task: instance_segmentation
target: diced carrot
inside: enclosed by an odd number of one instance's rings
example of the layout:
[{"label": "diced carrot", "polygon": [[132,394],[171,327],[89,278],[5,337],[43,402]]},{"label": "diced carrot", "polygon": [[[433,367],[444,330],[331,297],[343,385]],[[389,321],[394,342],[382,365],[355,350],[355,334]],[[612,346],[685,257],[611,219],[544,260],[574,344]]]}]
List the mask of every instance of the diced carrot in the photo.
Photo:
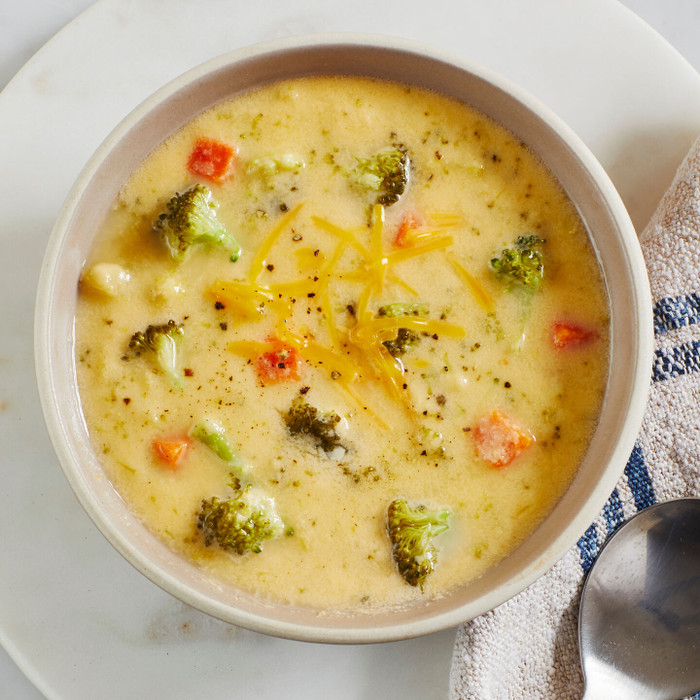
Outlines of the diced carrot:
[{"label": "diced carrot", "polygon": [[274,348],[256,357],[254,363],[259,377],[265,385],[289,381],[300,380],[303,367],[303,360],[297,349],[285,344],[278,340],[273,340]]},{"label": "diced carrot", "polygon": [[154,439],[152,444],[156,455],[165,466],[174,471],[178,468],[179,464],[184,457],[190,445],[190,439],[185,436],[178,435],[174,436],[162,437]]},{"label": "diced carrot", "polygon": [[400,222],[393,242],[395,247],[408,247],[414,243],[411,239],[413,232],[417,230],[423,223],[419,216],[412,212],[407,212],[402,218]]},{"label": "diced carrot", "polygon": [[552,332],[551,337],[553,346],[558,349],[576,346],[588,342],[596,337],[596,332],[575,324],[564,322],[555,322],[552,326]]},{"label": "diced carrot", "polygon": [[229,145],[209,138],[199,138],[195,144],[188,161],[188,168],[192,174],[198,175],[219,183],[223,182],[229,174],[233,159],[235,155],[235,149]]},{"label": "diced carrot", "polygon": [[518,425],[509,417],[500,411],[496,409],[481,419],[473,431],[474,439],[478,454],[495,468],[502,468],[509,464],[534,443],[535,438],[528,430]]}]

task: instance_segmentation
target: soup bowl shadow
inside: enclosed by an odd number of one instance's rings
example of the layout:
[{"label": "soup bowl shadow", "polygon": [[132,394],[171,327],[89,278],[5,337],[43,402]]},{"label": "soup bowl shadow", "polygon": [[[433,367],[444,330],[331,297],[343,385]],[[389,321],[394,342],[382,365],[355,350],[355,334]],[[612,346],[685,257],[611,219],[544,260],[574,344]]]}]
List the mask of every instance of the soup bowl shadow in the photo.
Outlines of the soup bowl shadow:
[{"label": "soup bowl shadow", "polygon": [[[649,384],[653,343],[649,286],[637,237],[624,206],[604,170],[577,136],[555,115],[521,89],[484,68],[431,47],[393,38],[351,35],[316,35],[276,41],[244,48],[215,59],[172,81],[134,110],[105,140],[81,173],[62,208],[50,238],[41,271],[36,301],[35,350],[38,386],[45,419],[58,460],[81,505],[109,542],[134,566],[157,585],[188,604],[222,620],[264,633],[297,640],[336,643],[382,642],[413,637],[448,628],[489,611],[521,591],[552,567],[580,537],[606,502],[624,468],[641,425]],[[222,583],[174,552],[140,523],[106,477],[85,425],[77,386],[74,323],[79,278],[99,226],[124,182],[157,145],[203,110],[234,96],[275,81],[313,75],[369,76],[428,88],[471,105],[515,133],[551,170],[579,211],[602,269],[610,303],[611,330],[610,367],[600,418],[586,454],[569,488],[542,523],[516,550],[476,580],[441,597],[370,612],[351,613],[294,606],[262,599]]]}]

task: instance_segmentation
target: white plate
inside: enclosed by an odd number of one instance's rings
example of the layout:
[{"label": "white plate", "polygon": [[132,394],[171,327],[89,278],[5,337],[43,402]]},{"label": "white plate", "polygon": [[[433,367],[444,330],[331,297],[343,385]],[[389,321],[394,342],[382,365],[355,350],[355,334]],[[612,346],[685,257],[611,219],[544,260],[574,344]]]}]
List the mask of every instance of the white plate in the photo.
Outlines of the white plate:
[{"label": "white plate", "polygon": [[416,640],[376,646],[332,647],[282,641],[231,627],[183,606],[138,574],[116,554],[83,514],[60,471],[44,429],[35,388],[31,333],[34,292],[43,249],[54,218],[75,176],[100,141],[129,110],[164,82],[200,62],[238,46],[283,35],[324,31],[357,31],[396,35],[432,43],[480,62],[520,83],[562,116],[593,150],[616,184],[639,231],[643,227],[700,127],[700,77],[670,46],[615,0],[491,0],[412,0],[378,3],[373,0],[333,3],[326,0],[235,2],[228,0],[101,0],[51,41],[0,94],[0,238],[2,242],[0,296],[3,301],[3,328],[0,338],[0,533],[0,641],[36,686],[49,698],[111,700],[146,697],[190,700],[207,694],[229,698],[446,698],[453,635],[450,631]]}]

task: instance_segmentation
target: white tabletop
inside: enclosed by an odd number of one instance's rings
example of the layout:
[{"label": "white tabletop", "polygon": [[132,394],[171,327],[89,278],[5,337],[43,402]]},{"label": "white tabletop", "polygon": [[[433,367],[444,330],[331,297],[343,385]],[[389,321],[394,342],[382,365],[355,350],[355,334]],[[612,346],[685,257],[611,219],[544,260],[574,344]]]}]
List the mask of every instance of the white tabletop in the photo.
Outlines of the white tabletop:
[{"label": "white tabletop", "polygon": [[[4,88],[20,68],[50,38],[89,6],[93,4],[93,0],[25,0],[21,2],[2,0],[0,10],[0,89]],[[691,0],[623,0],[623,4],[636,13],[672,44],[696,70],[700,71],[700,1]],[[15,700],[35,700],[44,697],[25,677],[4,650],[0,646],[0,697]],[[640,65],[644,65],[645,57],[639,56]],[[0,153],[0,164],[6,165]]]},{"label": "white tabletop", "polygon": [[[6,85],[17,71],[40,49],[42,45],[86,8],[93,4],[94,0],[26,0],[22,2],[12,2],[4,0],[0,9],[0,90]],[[677,49],[696,69],[700,71],[700,43],[698,39],[700,28],[700,3],[696,0],[623,0],[622,3],[642,18]]]}]

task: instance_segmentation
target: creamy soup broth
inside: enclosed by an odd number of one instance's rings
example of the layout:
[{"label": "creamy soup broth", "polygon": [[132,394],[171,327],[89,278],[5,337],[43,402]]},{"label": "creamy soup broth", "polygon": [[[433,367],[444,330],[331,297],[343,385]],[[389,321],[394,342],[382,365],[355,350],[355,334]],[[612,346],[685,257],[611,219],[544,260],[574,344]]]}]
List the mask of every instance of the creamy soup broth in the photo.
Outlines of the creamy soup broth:
[{"label": "creamy soup broth", "polygon": [[[598,416],[608,368],[608,305],[598,264],[578,215],[551,174],[516,137],[469,107],[427,91],[366,79],[317,77],[275,84],[225,102],[202,114],[160,146],[124,186],[95,243],[85,268],[76,321],[76,354],[80,394],[86,423],[110,481],[141,520],[176,550],[223,581],[262,596],[310,606],[362,610],[440,595],[477,577],[508,554],[537,526],[565,491],[583,457]],[[286,534],[265,542],[261,553],[232,554],[205,544],[195,516],[203,499],[227,493],[227,464],[194,439],[176,468],[168,468],[153,450],[154,438],[188,433],[203,416],[217,421],[251,467],[251,479],[275,500]],[[170,198],[198,181],[210,188],[219,221],[241,246],[241,257],[233,263],[227,251],[199,246],[182,262],[176,264],[151,228]],[[397,571],[386,529],[386,505],[396,498],[451,510],[450,529],[436,539],[438,563],[422,587],[408,585]],[[362,320],[378,319],[379,308],[391,303],[419,304],[430,324],[387,372],[372,363],[363,347],[349,340]],[[350,176],[358,161],[397,144],[407,155],[411,175],[399,200],[383,207]],[[182,325],[182,387],[176,387],[147,357],[125,359],[133,332],[172,320]],[[544,276],[536,292],[509,288],[489,262],[522,235],[543,238]],[[300,350],[299,377],[270,384],[257,372],[255,350],[282,332],[314,343],[315,352]],[[479,423],[496,411],[514,421],[528,436],[526,449],[505,466],[494,466],[478,448]],[[328,453],[303,436],[291,436],[283,418],[297,396],[320,410],[337,412],[340,447]],[[194,146],[203,137],[235,147],[230,171],[220,182],[194,173],[187,167]],[[231,281],[249,289],[273,290],[276,300],[249,318],[232,302]],[[586,330],[586,340],[552,342],[555,324]],[[378,345],[396,334],[396,327],[368,340]],[[105,279],[103,264],[115,265]]]}]

